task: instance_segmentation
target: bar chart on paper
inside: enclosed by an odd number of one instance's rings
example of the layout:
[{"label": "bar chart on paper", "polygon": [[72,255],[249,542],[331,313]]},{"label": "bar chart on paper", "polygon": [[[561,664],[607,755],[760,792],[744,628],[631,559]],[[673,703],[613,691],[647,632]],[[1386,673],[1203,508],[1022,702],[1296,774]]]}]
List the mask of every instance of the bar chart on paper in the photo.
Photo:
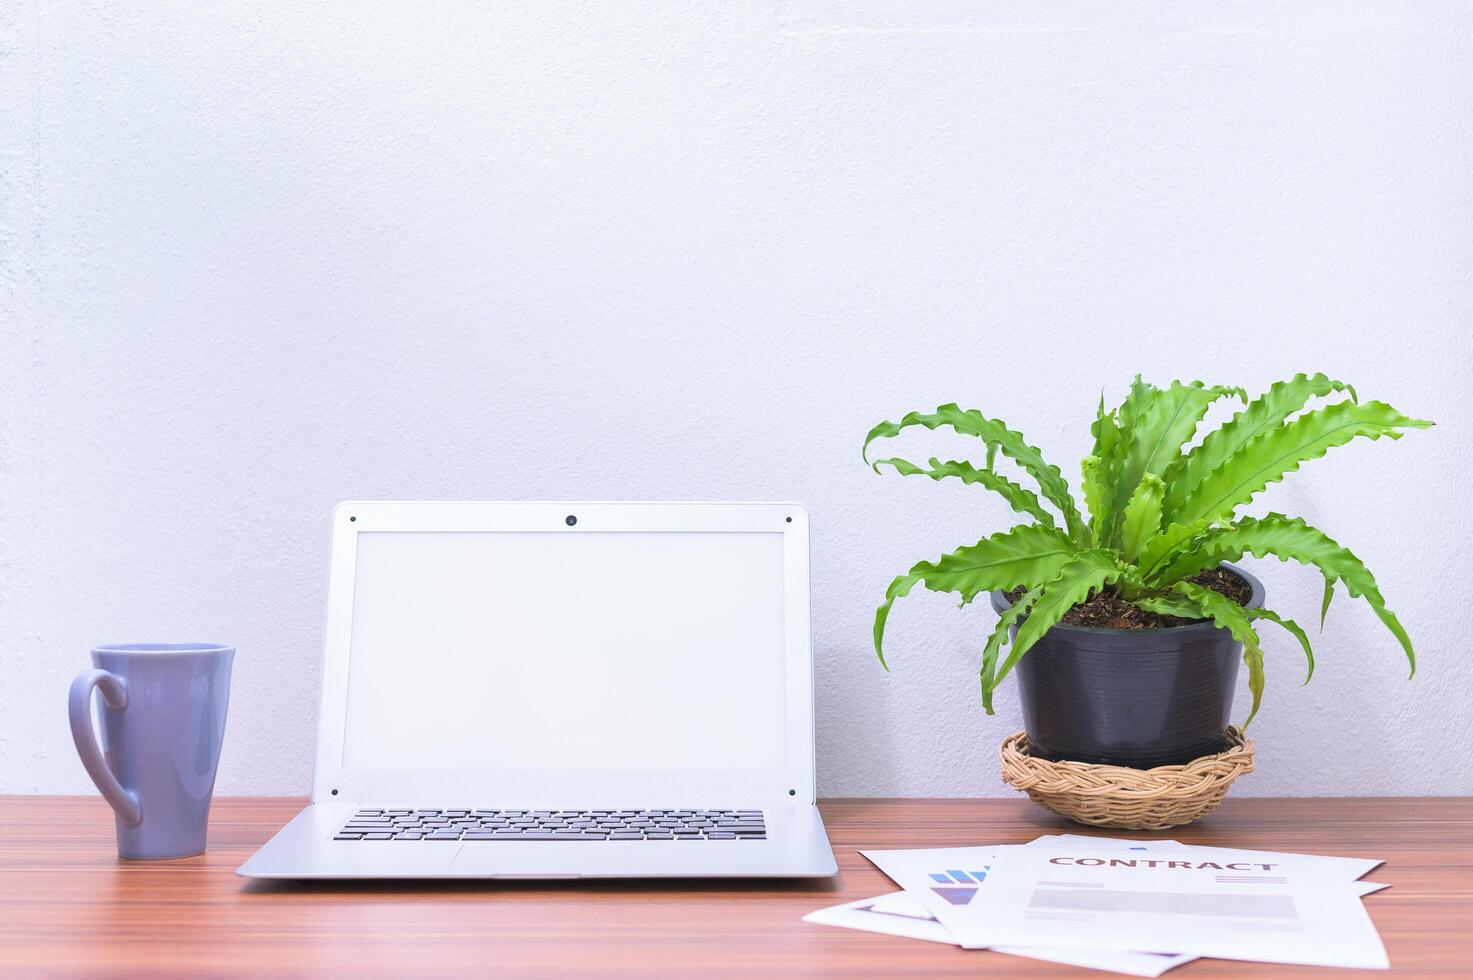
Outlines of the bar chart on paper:
[{"label": "bar chart on paper", "polygon": [[944,872],[929,872],[930,879],[939,884],[932,886],[932,891],[952,905],[967,905],[977,893],[977,886],[985,880],[987,873],[985,868],[979,871],[948,870]]}]

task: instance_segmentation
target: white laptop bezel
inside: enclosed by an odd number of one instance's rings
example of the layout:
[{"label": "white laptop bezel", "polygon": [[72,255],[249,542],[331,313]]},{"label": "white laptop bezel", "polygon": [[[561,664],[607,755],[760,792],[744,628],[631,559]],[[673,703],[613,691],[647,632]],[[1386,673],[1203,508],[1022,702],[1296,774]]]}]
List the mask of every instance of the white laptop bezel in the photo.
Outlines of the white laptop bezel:
[{"label": "white laptop bezel", "polygon": [[[814,710],[809,585],[809,528],[806,510],[792,503],[472,502],[389,502],[351,501],[340,504],[333,513],[321,699],[313,793],[313,803],[357,802],[427,806],[574,806],[746,805],[773,800],[813,803],[816,795]],[[782,769],[754,771],[606,772],[572,771],[548,772],[347,769],[343,764],[358,533],[376,531],[550,531],[575,534],[603,531],[777,532],[783,534],[784,552],[786,762]],[[578,518],[575,527],[565,523],[571,513]]]}]

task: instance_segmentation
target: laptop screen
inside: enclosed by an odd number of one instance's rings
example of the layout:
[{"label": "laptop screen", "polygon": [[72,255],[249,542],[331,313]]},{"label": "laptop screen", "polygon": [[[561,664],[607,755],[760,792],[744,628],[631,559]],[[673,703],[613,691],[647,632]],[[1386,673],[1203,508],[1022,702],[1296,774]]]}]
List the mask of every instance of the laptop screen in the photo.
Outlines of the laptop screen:
[{"label": "laptop screen", "polygon": [[600,770],[604,771],[765,770],[785,766],[784,552],[781,532],[360,532],[357,547],[342,765],[348,769],[474,771]]}]

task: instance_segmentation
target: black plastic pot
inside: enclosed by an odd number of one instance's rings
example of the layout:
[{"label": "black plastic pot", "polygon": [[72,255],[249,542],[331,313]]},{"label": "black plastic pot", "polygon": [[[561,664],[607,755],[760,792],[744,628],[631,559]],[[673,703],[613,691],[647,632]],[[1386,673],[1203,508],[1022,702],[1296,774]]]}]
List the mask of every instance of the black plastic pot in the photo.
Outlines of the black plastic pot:
[{"label": "black plastic pot", "polygon": [[[1185,763],[1200,756],[1224,750],[1242,649],[1226,630],[1206,622],[1155,630],[1126,630],[1054,625],[1014,667],[1030,753],[1043,758],[1118,765],[1139,768]],[[1252,588],[1248,608],[1259,608],[1265,595],[1261,582],[1241,569],[1225,563],[1221,566],[1244,580]],[[1000,613],[1011,605],[1002,592],[993,592],[991,605]]]}]

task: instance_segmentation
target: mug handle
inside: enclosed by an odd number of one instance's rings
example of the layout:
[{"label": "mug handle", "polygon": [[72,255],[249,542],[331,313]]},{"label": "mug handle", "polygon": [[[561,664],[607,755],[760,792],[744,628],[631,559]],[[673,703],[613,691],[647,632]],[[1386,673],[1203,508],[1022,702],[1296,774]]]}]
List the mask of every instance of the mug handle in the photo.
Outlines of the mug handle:
[{"label": "mug handle", "polygon": [[116,812],[120,820],[132,827],[141,821],[140,803],[136,794],[124,788],[107,764],[94,729],[91,699],[94,688],[100,689],[107,709],[122,710],[127,705],[127,689],[122,679],[106,670],[94,669],[78,674],[70,687],[69,702],[70,727],[76,747],[85,768],[104,798]]}]

